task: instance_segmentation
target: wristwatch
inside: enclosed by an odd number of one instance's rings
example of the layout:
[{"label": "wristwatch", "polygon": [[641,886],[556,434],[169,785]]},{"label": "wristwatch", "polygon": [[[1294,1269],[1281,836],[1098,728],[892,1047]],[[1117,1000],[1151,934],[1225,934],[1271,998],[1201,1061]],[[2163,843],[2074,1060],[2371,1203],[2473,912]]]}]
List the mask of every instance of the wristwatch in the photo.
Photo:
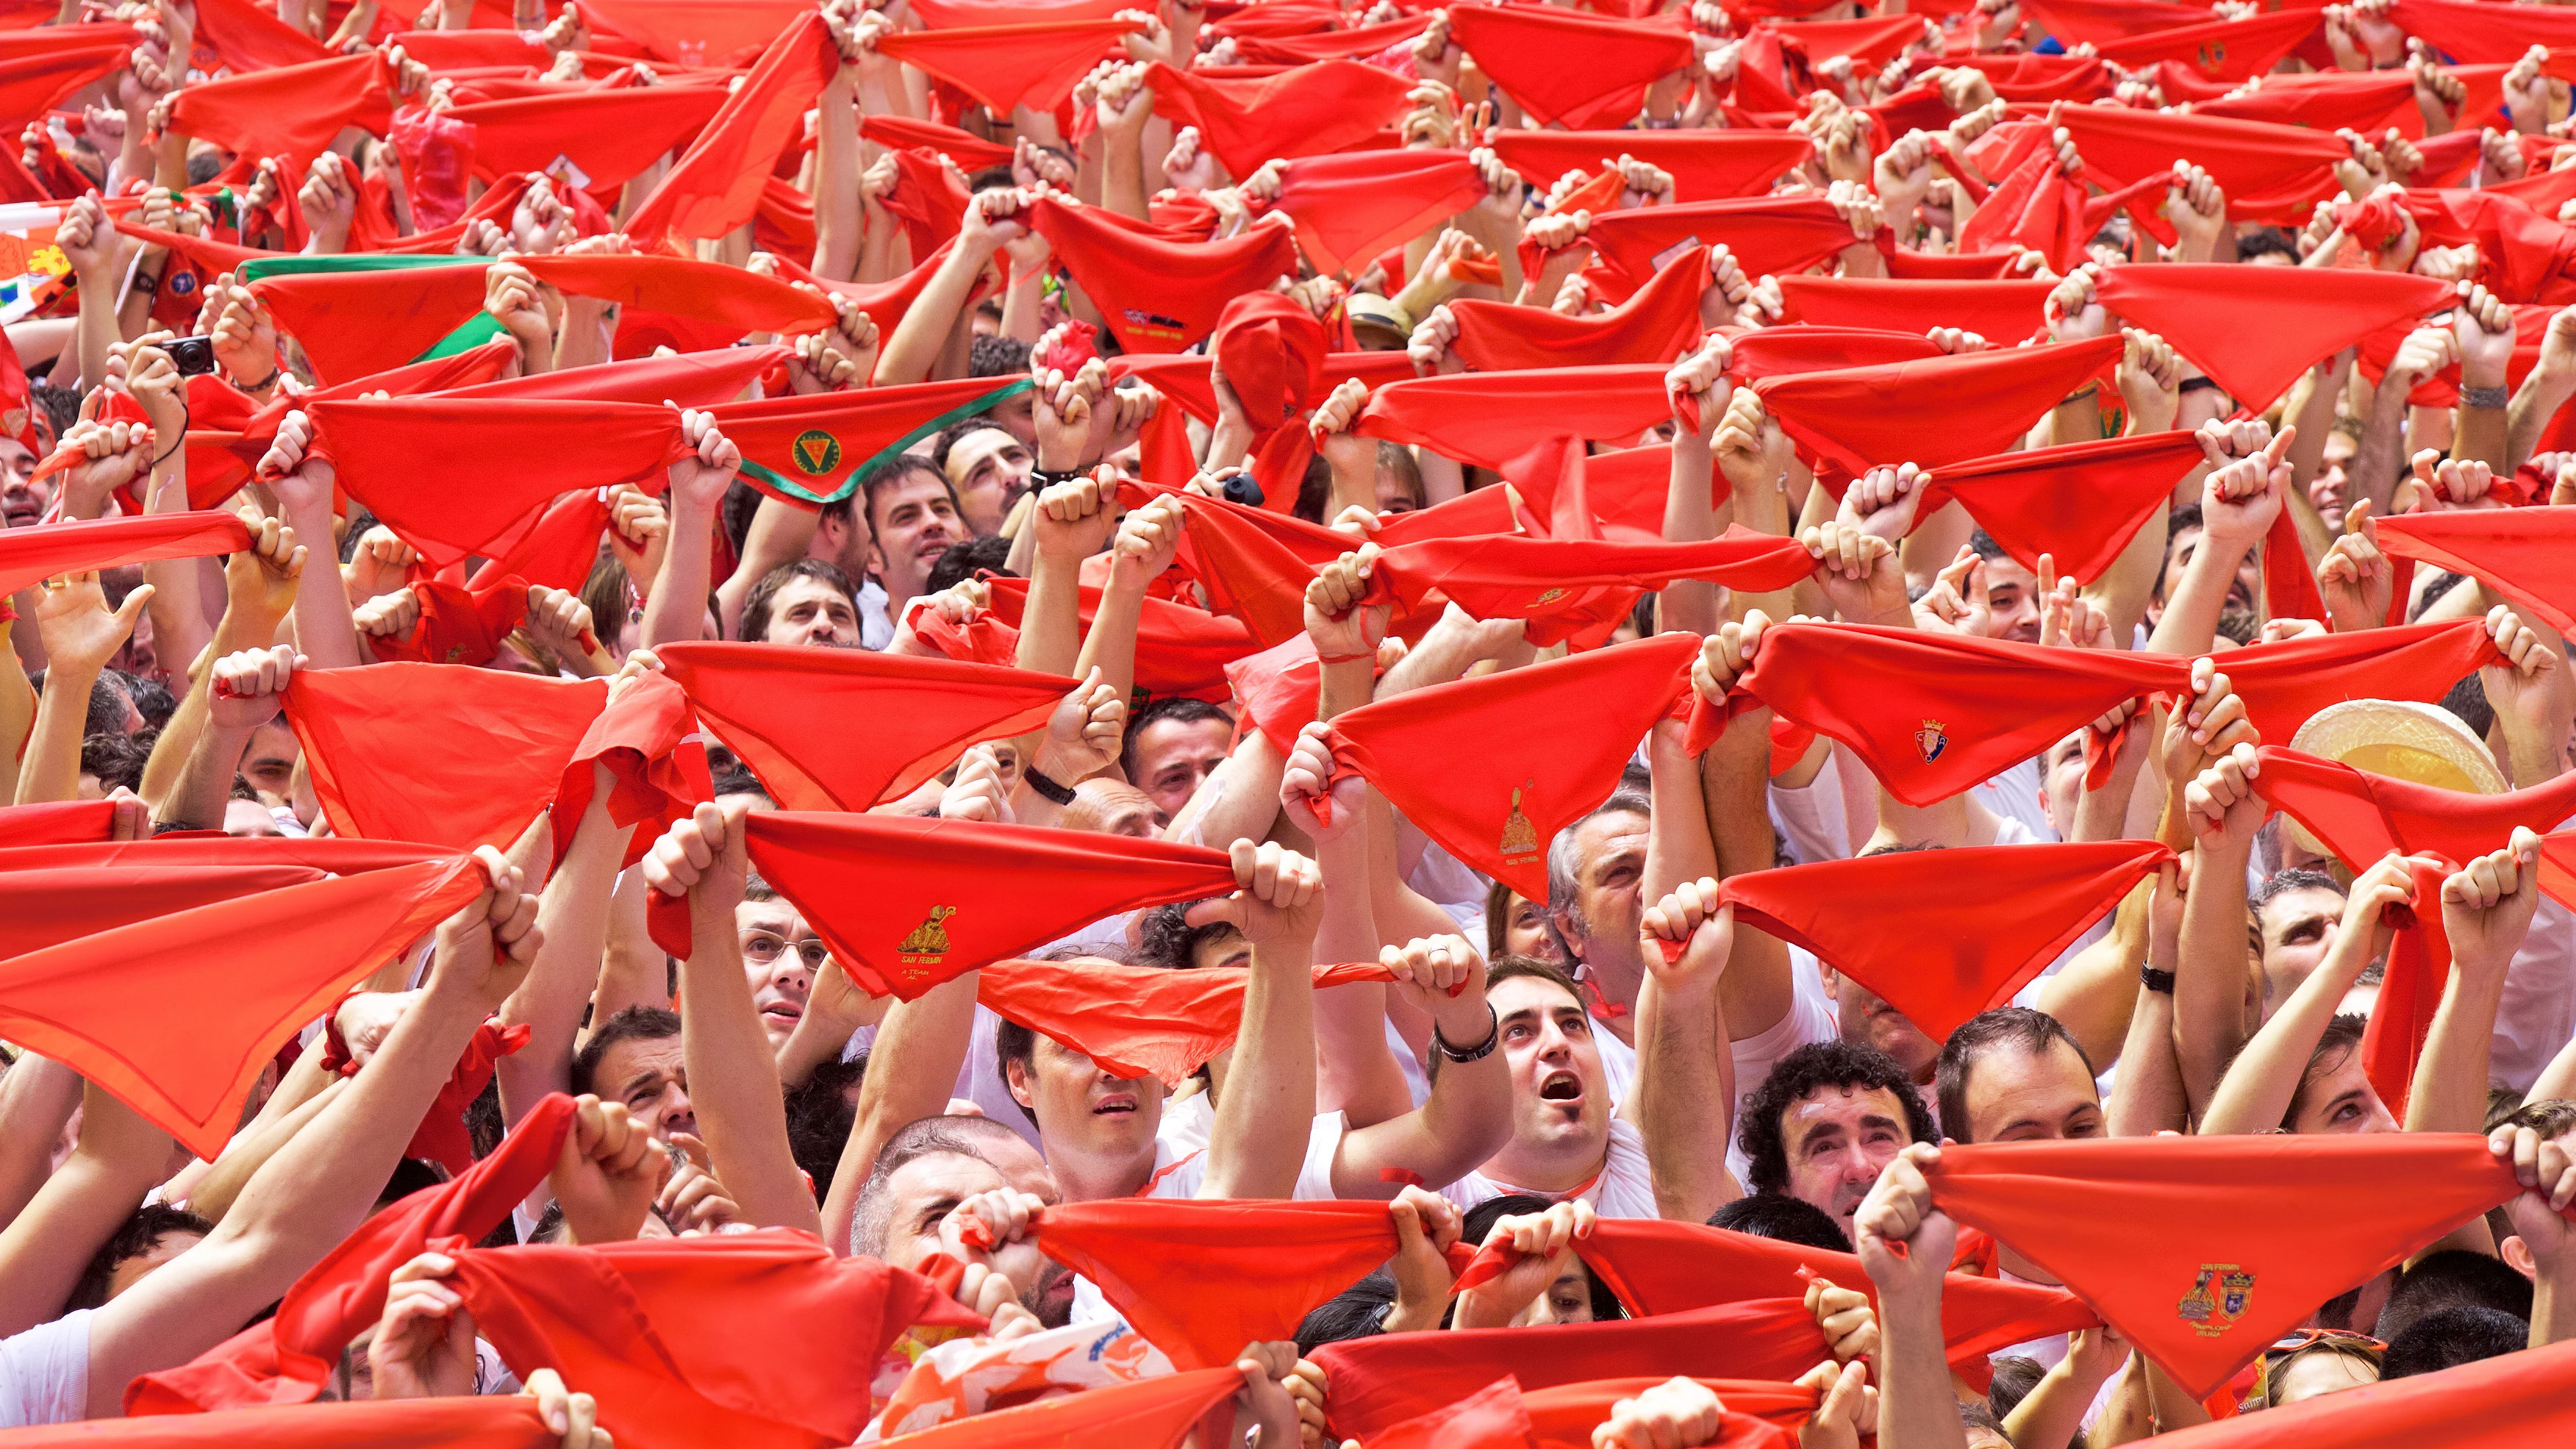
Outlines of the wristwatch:
[{"label": "wristwatch", "polygon": [[2175,988],[2175,973],[2169,970],[2160,970],[2142,963],[2140,969],[2141,984],[2147,990],[2159,994],[2172,995]]},{"label": "wristwatch", "polygon": [[1023,768],[1022,778],[1036,793],[1060,806],[1068,805],[1075,800],[1076,794],[1073,789],[1063,785],[1032,766]]}]

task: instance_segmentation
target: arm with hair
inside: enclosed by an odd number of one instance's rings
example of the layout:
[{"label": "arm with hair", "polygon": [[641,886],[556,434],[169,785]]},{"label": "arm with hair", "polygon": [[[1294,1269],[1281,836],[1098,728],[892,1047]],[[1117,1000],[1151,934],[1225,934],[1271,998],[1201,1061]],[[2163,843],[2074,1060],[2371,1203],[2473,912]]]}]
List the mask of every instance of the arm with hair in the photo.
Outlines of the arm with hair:
[{"label": "arm with hair", "polygon": [[0,1337],[17,1334],[58,1316],[92,1256],[113,1237],[167,1171],[172,1143],[170,1136],[94,1085],[84,1090],[79,1140],[68,1161],[45,1182],[25,1209],[0,1234]]},{"label": "arm with hair", "polygon": [[1879,1387],[1877,1438],[1878,1449],[1967,1449],[1948,1364],[1941,1315],[1943,1280],[1956,1243],[1957,1225],[1934,1205],[1920,1167],[1937,1159],[1936,1147],[1916,1143],[1891,1162],[1855,1216],[1855,1247],[1878,1292],[1876,1306],[1880,1335],[1872,1370]]},{"label": "arm with hair", "polygon": [[[1506,1057],[1499,1049],[1474,1062],[1443,1061],[1423,1106],[1383,1122],[1346,1131],[1332,1168],[1335,1195],[1342,1198],[1393,1199],[1409,1177],[1437,1189],[1468,1174],[1505,1146],[1510,1135],[1511,1085]],[[1466,1047],[1482,1041],[1490,1016],[1470,1015],[1483,1004],[1481,973],[1453,1000],[1445,1000],[1435,1020],[1443,1038]]]},{"label": "arm with hair", "polygon": [[[1762,708],[1741,714],[1701,757],[1700,771],[1707,835],[1715,847],[1715,874],[1720,879],[1775,868],[1779,857],[1766,802],[1770,711]],[[1719,1012],[1733,1039],[1741,1040],[1768,1032],[1788,1014],[1795,999],[1794,966],[1785,943],[1765,932],[1749,929],[1733,931],[1728,964],[1714,986]]]},{"label": "arm with hair", "polygon": [[1178,503],[1165,496],[1127,514],[1119,523],[1111,544],[1111,567],[1095,615],[1070,672],[1074,678],[1086,678],[1095,667],[1119,700],[1133,696],[1137,636],[1148,586],[1173,562],[1180,535],[1181,517]]},{"label": "arm with hair", "polygon": [[998,207],[1016,206],[1017,192],[988,192],[979,195],[967,206],[961,232],[885,342],[874,375],[874,385],[882,387],[921,382],[928,379],[961,315],[966,311],[976,287],[1003,242],[1020,236],[1025,229],[1004,210],[1000,221],[988,219]]},{"label": "arm with hair", "polygon": [[617,782],[606,765],[592,763],[592,796],[573,833],[561,864],[548,883],[538,911],[543,940],[527,979],[501,1007],[502,1025],[525,1025],[531,1030],[527,1047],[496,1062],[495,1073],[503,1122],[512,1125],[548,1093],[568,1090],[579,1025],[599,979],[619,865],[634,827],[616,825],[608,807]]},{"label": "arm with hair", "polygon": [[[808,557],[820,523],[820,513],[763,495],[747,528],[741,558],[732,574],[715,588],[718,624],[727,638],[737,635],[745,602],[753,587],[775,569]],[[857,493],[849,501],[854,510],[865,507],[865,494]]]},{"label": "arm with hair", "polygon": [[52,1174],[52,1151],[74,1109],[80,1105],[86,1084],[70,1067],[24,1050],[0,1077],[0,1229],[16,1219]]},{"label": "arm with hair", "polygon": [[1247,729],[1225,761],[1203,779],[1163,833],[1163,839],[1179,841],[1224,841],[1268,838],[1279,815],[1278,794],[1287,760],[1260,729]]},{"label": "arm with hair", "polygon": [[980,973],[972,971],[936,986],[911,1001],[897,1001],[887,1010],[870,1054],[851,1131],[838,1162],[822,1210],[822,1236],[835,1256],[851,1253],[851,1229],[858,1198],[886,1141],[910,1122],[944,1113],[971,1046]]},{"label": "arm with hair", "polygon": [[[2106,1107],[2107,1133],[2115,1137],[2150,1136],[2161,1131],[2187,1131],[2191,1123],[2174,1042],[2175,1009],[2172,993],[2151,991],[2142,982],[2136,986],[2127,1035],[2118,1056],[2119,1069]],[[2179,912],[2187,897],[2180,893],[2188,863],[2162,869],[2144,909],[2146,952],[2144,966],[2174,972],[2179,954]]]},{"label": "arm with hair", "polygon": [[[1722,986],[1734,947],[1732,907],[1718,907],[1714,880],[1703,878],[1667,893],[1643,913],[1643,955],[1649,967],[1639,995],[1635,1033],[1639,1061],[1631,1094],[1616,1110],[1636,1125],[1644,1142],[1659,1217],[1701,1224],[1720,1207],[1745,1194],[1726,1163],[1733,1132],[1736,1085]],[[1666,962],[1666,943],[1682,946],[1678,959]]]},{"label": "arm with hair", "polygon": [[[1288,1198],[1293,1192],[1308,1143],[1316,1103],[1314,997],[1311,971],[1314,918],[1309,916],[1301,934],[1293,920],[1278,920],[1275,930],[1247,923],[1252,952],[1236,1049],[1210,1132],[1207,1172],[1198,1195],[1207,1198]],[[1289,911],[1266,908],[1248,899],[1238,905],[1256,916],[1288,917]],[[1253,849],[1248,841],[1239,841],[1235,852],[1240,879]]]},{"label": "arm with hair", "polygon": [[691,949],[681,966],[678,1008],[683,1020],[683,1056],[691,1088],[691,1103],[712,1159],[712,1168],[749,1223],[819,1232],[820,1220],[790,1148],[774,1053],[760,1020],[745,972],[732,906],[704,892],[690,893]]},{"label": "arm with hair", "polygon": [[[2193,846],[2192,887],[2184,899],[2175,960],[2175,981],[2172,1001],[2173,1051],[2188,1106],[2196,1116],[2208,1113],[2222,1076],[2245,1042],[2244,1001],[2248,972],[2246,867],[2253,840],[2251,829],[2211,831]],[[2241,806],[2259,827],[2265,808],[2259,799]]]},{"label": "arm with hair", "polygon": [[649,649],[665,643],[698,641],[704,637],[713,566],[712,552],[723,498],[734,472],[710,468],[688,458],[670,468],[669,539],[643,612],[639,646]]},{"label": "arm with hair", "polygon": [[2055,975],[2039,983],[2038,1009],[2060,1021],[2076,1039],[2090,1062],[2106,1067],[2113,1061],[2127,1035],[2137,990],[2136,965],[2147,955],[2147,908],[2152,882],[2141,882],[2119,903],[2105,937],[2084,948]]},{"label": "arm with hair", "polygon": [[[1333,785],[1329,798],[1335,829],[1322,826],[1298,792],[1319,783],[1317,764],[1330,765],[1320,738],[1301,737],[1296,769],[1283,781],[1281,802],[1288,819],[1312,840],[1324,894],[1315,940],[1315,957],[1322,962],[1368,961],[1380,958],[1380,937],[1373,910],[1372,846],[1367,818],[1374,802],[1366,781],[1350,777]],[[1317,1111],[1342,1111],[1354,1129],[1388,1122],[1413,1110],[1410,1089],[1386,1042],[1387,988],[1383,983],[1361,981],[1318,994],[1315,1010],[1318,1064]]]},{"label": "arm with hair", "polygon": [[[1709,823],[1716,812],[1704,793],[1704,770],[1684,749],[1688,729],[1681,721],[1658,720],[1647,737],[1651,807],[1645,868],[1639,899],[1658,902],[1684,882],[1717,875],[1719,862]],[[1740,805],[1745,791],[1731,760],[1727,777],[1735,789],[1729,805]],[[1758,792],[1768,784],[1754,787],[1755,808],[1764,813],[1764,833],[1769,834],[1768,819]],[[1764,766],[1768,760],[1768,731],[1747,731],[1764,741]],[[1738,847],[1749,854],[1756,846],[1749,838]]]},{"label": "arm with hair", "polygon": [[346,1093],[346,1081],[333,1076],[320,1090],[289,1110],[273,1116],[265,1115],[236,1135],[221,1154],[193,1184],[185,1199],[187,1209],[213,1222],[221,1223],[253,1176],[297,1134],[309,1126],[328,1105]]},{"label": "arm with hair", "polygon": [[1110,488],[1093,478],[1050,486],[1039,495],[1033,520],[1036,554],[1024,607],[1014,662],[1017,668],[1079,677],[1077,665],[1082,649],[1079,576],[1082,560],[1098,549],[1112,525]]}]

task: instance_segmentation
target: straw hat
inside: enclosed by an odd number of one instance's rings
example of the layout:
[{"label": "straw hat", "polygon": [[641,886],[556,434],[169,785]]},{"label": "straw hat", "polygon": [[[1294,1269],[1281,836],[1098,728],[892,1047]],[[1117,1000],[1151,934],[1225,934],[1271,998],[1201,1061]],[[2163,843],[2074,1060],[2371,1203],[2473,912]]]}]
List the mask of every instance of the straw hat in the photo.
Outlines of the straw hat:
[{"label": "straw hat", "polygon": [[[2364,771],[2437,788],[2476,794],[2503,793],[2509,786],[2486,744],[2457,716],[2438,706],[2416,702],[2364,699],[2334,704],[2312,716],[2289,742],[2294,749]],[[2318,854],[2332,855],[2293,819],[2288,823],[2299,845]]]}]

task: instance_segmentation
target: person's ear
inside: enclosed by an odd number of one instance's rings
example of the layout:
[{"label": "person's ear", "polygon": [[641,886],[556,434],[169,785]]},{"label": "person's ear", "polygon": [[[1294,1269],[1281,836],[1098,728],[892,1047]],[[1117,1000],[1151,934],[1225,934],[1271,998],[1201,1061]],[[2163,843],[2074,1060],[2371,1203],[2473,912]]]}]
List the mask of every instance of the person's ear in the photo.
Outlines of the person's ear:
[{"label": "person's ear", "polygon": [[1824,990],[1829,1000],[1838,1001],[1840,984],[1842,977],[1838,971],[1828,965],[1819,962],[1819,969]]},{"label": "person's ear", "polygon": [[2536,1281],[2536,1261],[2527,1243],[2518,1234],[2505,1236],[2499,1244],[2499,1255],[2507,1265],[2527,1280]]},{"label": "person's ear", "polygon": [[1030,1070],[1031,1063],[1027,1059],[1013,1058],[1005,1063],[1006,1088],[1014,1100],[1023,1108],[1034,1113],[1034,1094]]}]

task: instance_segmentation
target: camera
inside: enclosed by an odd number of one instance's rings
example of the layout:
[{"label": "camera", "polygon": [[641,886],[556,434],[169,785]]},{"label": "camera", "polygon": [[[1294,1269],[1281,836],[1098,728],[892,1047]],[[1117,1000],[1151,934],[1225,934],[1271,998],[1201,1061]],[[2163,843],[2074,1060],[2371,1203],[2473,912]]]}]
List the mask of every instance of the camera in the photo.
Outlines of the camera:
[{"label": "camera", "polygon": [[163,349],[171,358],[178,372],[183,376],[210,374],[215,371],[215,361],[212,349],[212,339],[207,336],[188,336],[174,339],[164,344]]}]

